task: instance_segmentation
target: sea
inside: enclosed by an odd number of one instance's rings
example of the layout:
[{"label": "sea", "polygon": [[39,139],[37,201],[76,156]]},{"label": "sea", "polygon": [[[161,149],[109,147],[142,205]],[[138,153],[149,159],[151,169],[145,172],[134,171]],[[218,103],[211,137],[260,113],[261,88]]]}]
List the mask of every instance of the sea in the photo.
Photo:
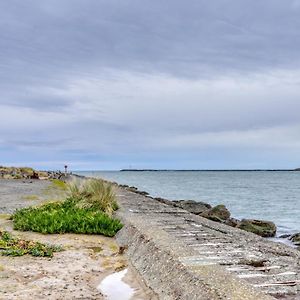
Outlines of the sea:
[{"label": "sea", "polygon": [[300,171],[83,171],[74,173],[82,175],[102,178],[119,183],[137,187],[141,190],[146,191],[153,197],[161,197],[172,200],[192,200],[208,202],[212,205],[223,204],[230,210],[232,216],[239,219],[246,218],[252,218],[272,221],[277,225],[278,231],[277,236],[300,232]]}]

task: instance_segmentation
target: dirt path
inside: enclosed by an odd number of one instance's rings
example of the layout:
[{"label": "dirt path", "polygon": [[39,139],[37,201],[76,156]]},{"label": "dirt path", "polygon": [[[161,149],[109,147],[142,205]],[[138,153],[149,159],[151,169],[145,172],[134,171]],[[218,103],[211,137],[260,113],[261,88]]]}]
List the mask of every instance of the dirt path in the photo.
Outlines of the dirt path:
[{"label": "dirt path", "polygon": [[51,201],[63,198],[65,192],[54,183],[50,181],[46,180],[22,180],[0,179],[0,214],[8,214],[12,213],[17,209],[28,206],[35,205],[42,203],[46,201]]}]

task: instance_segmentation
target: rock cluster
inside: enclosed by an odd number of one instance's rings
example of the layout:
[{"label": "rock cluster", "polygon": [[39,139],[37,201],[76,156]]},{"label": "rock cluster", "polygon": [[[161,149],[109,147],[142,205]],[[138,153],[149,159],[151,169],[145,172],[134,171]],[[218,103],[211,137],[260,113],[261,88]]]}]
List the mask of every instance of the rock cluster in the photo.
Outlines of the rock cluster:
[{"label": "rock cluster", "polygon": [[59,171],[55,172],[49,171],[42,171],[34,170],[33,168],[25,167],[6,167],[0,166],[0,179],[52,179],[64,179],[65,175],[65,174]]},{"label": "rock cluster", "polygon": [[[172,201],[162,198],[158,197],[154,199],[165,204],[181,208],[193,214],[198,215],[207,219],[217,222],[223,223],[232,227],[235,227],[259,235],[263,237],[275,237],[277,228],[273,222],[261,220],[249,219],[245,219],[239,220],[231,217],[230,211],[227,209],[225,205],[221,204],[213,207],[209,204],[204,202],[192,200],[180,200]],[[119,185],[122,187],[131,192],[149,197],[149,194],[147,192],[141,191],[137,188],[133,186],[123,185]],[[300,246],[300,234],[292,239],[298,239],[299,244]]]},{"label": "rock cluster", "polygon": [[263,237],[274,237],[276,233],[276,226],[273,222],[251,219],[243,219],[237,226],[237,227],[246,231],[254,233]]},{"label": "rock cluster", "polygon": [[[223,223],[230,226],[239,228],[246,231],[254,233],[263,237],[274,237],[276,233],[276,226],[273,222],[260,220],[245,219],[241,220],[241,221],[231,217],[231,213],[226,207],[225,205],[218,205],[212,208],[211,205],[203,202],[199,202],[192,200],[169,201],[167,200],[166,204],[170,204],[172,201],[172,205],[179,207],[188,211],[192,213],[214,221]],[[162,202],[163,202],[161,198],[157,199]]]},{"label": "rock cluster", "polygon": [[294,234],[289,237],[289,241],[290,239],[296,246],[300,246],[300,233],[295,233],[297,234]]},{"label": "rock cluster", "polygon": [[[249,219],[245,219],[239,220],[231,217],[231,213],[226,207],[225,205],[221,204],[213,207],[209,204],[204,202],[192,200],[182,200],[172,201],[159,197],[154,198],[154,199],[165,204],[180,208],[190,212],[191,213],[202,216],[202,217],[234,227],[259,235],[263,237],[275,237],[277,228],[273,222],[261,220]],[[148,196],[149,194],[143,191],[139,191],[136,187],[125,185],[120,185],[120,186],[132,192],[143,195]],[[300,240],[300,234],[299,237]]]}]

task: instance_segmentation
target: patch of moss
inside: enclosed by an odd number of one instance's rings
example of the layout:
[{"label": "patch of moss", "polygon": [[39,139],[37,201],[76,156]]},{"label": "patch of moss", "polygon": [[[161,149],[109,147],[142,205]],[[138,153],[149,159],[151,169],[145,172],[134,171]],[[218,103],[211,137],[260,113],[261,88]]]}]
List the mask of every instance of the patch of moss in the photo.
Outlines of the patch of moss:
[{"label": "patch of moss", "polygon": [[95,253],[99,253],[103,251],[103,248],[99,246],[97,247],[89,247],[89,249],[90,249]]},{"label": "patch of moss", "polygon": [[36,195],[27,195],[23,197],[23,199],[31,201],[39,200],[39,197]]},{"label": "patch of moss", "polygon": [[7,214],[0,214],[0,219],[7,220],[9,220],[11,217],[11,215]]},{"label": "patch of moss", "polygon": [[115,253],[119,251],[119,248],[116,244],[112,243],[109,245],[110,250]]},{"label": "patch of moss", "polygon": [[67,186],[65,182],[58,179],[53,179],[52,181],[52,185],[55,187],[65,191],[66,189],[67,191]]}]

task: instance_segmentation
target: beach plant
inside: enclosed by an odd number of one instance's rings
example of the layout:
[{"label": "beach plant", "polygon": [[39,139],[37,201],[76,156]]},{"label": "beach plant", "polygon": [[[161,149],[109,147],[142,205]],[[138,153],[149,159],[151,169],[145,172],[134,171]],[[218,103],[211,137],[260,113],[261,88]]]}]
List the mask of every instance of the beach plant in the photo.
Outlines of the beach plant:
[{"label": "beach plant", "polygon": [[91,179],[72,182],[67,184],[68,196],[66,200],[47,203],[40,206],[34,207],[24,208],[16,211],[12,217],[14,224],[14,229],[25,231],[34,231],[42,233],[70,233],[93,234],[101,234],[107,236],[114,236],[122,227],[121,222],[112,216],[113,212],[118,208],[112,185],[101,180]]},{"label": "beach plant", "polygon": [[61,233],[101,234],[107,236],[114,236],[122,227],[121,222],[117,219],[113,218],[96,208],[90,208],[78,207],[77,199],[69,198],[66,201],[60,202],[48,203],[39,207],[24,208],[19,210],[13,215],[14,229],[25,231],[33,231],[46,234]]},{"label": "beach plant", "polygon": [[89,208],[97,209],[111,216],[114,211],[118,209],[118,206],[115,198],[115,194],[113,188],[111,184],[102,180],[96,179],[90,179],[88,180],[84,180],[71,182],[67,184],[69,197],[76,201],[79,208]]},{"label": "beach plant", "polygon": [[0,255],[7,256],[22,256],[28,254],[33,256],[46,257],[52,257],[54,252],[62,251],[62,247],[60,246],[49,245],[38,242],[30,241],[13,237],[9,232],[5,231],[0,231]]}]

